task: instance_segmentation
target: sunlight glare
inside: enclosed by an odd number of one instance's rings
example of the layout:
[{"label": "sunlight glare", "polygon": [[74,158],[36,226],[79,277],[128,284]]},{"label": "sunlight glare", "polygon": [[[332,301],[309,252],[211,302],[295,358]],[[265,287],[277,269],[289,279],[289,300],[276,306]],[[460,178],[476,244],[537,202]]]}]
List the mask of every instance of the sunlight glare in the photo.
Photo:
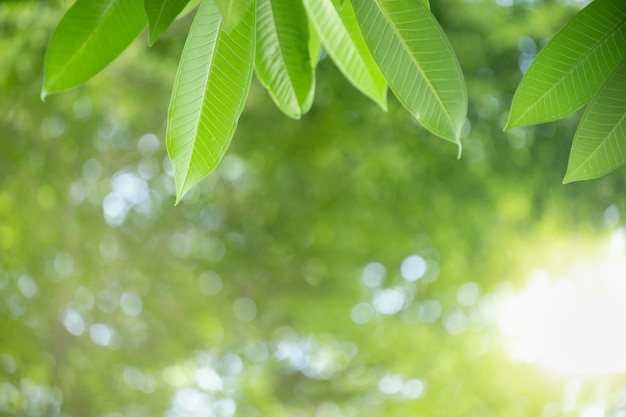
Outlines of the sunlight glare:
[{"label": "sunlight glare", "polygon": [[543,270],[534,271],[529,278],[529,286],[521,293],[504,297],[499,309],[498,322],[507,339],[510,352],[514,359],[530,362],[537,362],[550,369],[561,373],[583,375],[602,375],[626,372],[626,326],[622,323],[626,313],[626,260],[618,258],[615,248],[623,245],[624,233],[615,233],[610,242],[608,259],[601,262],[578,262],[565,274],[555,279]]}]

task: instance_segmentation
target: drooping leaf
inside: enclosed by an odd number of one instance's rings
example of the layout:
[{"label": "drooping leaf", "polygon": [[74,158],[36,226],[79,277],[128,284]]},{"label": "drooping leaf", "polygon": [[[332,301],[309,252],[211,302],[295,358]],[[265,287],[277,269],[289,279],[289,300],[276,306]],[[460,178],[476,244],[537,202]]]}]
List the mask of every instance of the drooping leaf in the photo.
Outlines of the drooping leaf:
[{"label": "drooping leaf", "polygon": [[44,81],[41,95],[43,99],[48,95],[73,88],[86,81],[105,67],[123,51],[137,36],[146,25],[146,19],[142,0],[78,0],[64,15],[53,34],[45,57]]},{"label": "drooping leaf", "polygon": [[185,7],[190,0],[144,0],[144,5],[147,17],[148,17],[149,37],[149,42],[151,46],[155,41],[169,26]]},{"label": "drooping leaf", "polygon": [[257,38],[255,63],[257,75],[270,94],[277,106],[288,116],[297,119],[309,110],[312,103],[314,92],[314,72],[311,63],[309,48],[309,32],[306,15],[301,3],[293,0],[257,0]]},{"label": "drooping leaf", "polygon": [[531,64],[517,89],[512,104],[507,128],[546,122],[561,118],[585,105],[626,55],[626,0],[595,0],[582,10],[546,44]]},{"label": "drooping leaf", "polygon": [[606,174],[626,163],[626,59],[624,59],[619,67],[614,71],[592,99],[582,118],[574,139],[564,183],[596,178]]},{"label": "drooping leaf", "polygon": [[422,1],[410,0],[351,0],[361,30],[371,52],[395,95],[399,100],[420,122],[429,131],[445,139],[460,145],[460,133],[466,117],[467,109],[467,93],[462,73],[455,54],[447,38],[439,24]]},{"label": "drooping leaf", "polygon": [[194,10],[199,6],[200,0],[189,0],[187,4],[177,17],[177,19],[184,17],[188,14]]},{"label": "drooping leaf", "polygon": [[309,30],[309,53],[310,57],[311,67],[315,70],[319,61],[322,49],[322,43],[321,39],[314,26],[310,19],[308,24]]},{"label": "drooping leaf", "polygon": [[249,90],[253,68],[254,44],[254,6],[250,8],[240,23],[228,33],[223,30],[221,15],[213,0],[203,0],[190,29],[177,72],[169,109],[166,140],[169,155],[172,161],[176,185],[177,203],[188,191],[217,166],[227,149],[234,133]]},{"label": "drooping leaf", "polygon": [[332,0],[304,0],[304,4],[313,23],[329,54],[337,66],[347,79],[358,89],[386,110],[387,106],[386,97],[387,83],[370,52],[360,30],[351,4],[347,2],[340,8],[334,5]]},{"label": "drooping leaf", "polygon": [[222,25],[224,31],[228,32],[240,23],[252,3],[252,0],[215,0],[221,14],[223,20]]}]

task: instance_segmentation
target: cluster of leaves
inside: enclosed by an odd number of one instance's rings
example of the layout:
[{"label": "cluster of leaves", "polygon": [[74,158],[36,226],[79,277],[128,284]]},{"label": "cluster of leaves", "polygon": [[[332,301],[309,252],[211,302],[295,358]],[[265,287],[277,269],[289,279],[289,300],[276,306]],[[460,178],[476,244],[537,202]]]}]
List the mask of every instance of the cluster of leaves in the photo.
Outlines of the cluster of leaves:
[{"label": "cluster of leaves", "polygon": [[581,11],[546,44],[528,69],[514,96],[507,128],[546,122],[559,119],[588,104],[574,138],[567,171],[564,182],[569,182],[597,178],[626,163],[626,0],[596,0]]},{"label": "cluster of leaves", "polygon": [[[316,64],[323,44],[330,56],[349,81],[385,110],[388,85],[403,105],[431,132],[460,146],[460,133],[467,114],[467,95],[462,72],[448,39],[431,13],[427,2],[407,0],[362,0],[353,2],[328,0],[202,0],[189,32],[183,51],[173,89],[168,117],[167,144],[174,168],[178,199],[216,167],[229,145],[248,94],[252,75],[254,71],[277,105],[287,115],[296,119],[309,110],[313,102]],[[46,58],[43,96],[75,87],[90,78],[120,54],[148,24],[150,42],[154,42],[188,5],[189,0],[78,0],[67,12],[53,34]]]},{"label": "cluster of leaves", "polygon": [[[323,46],[347,80],[386,111],[387,89],[391,89],[401,104],[430,132],[461,147],[460,134],[467,115],[467,93],[462,72],[455,54],[443,30],[430,11],[428,0],[107,0],[77,0],[60,22],[52,37],[46,58],[42,96],[72,88],[86,81],[116,58],[147,25],[151,45],[178,16],[199,5],[185,44],[174,84],[168,116],[167,147],[174,169],[178,201],[217,166],[228,148],[248,95],[252,76],[255,72],[279,109],[290,117],[297,119],[310,110],[314,96],[316,66]],[[597,0],[576,16],[543,50],[529,69],[515,96],[507,128],[558,119],[591,101],[575,139],[566,181],[593,178],[604,174],[626,162],[626,24],[625,0]]]}]

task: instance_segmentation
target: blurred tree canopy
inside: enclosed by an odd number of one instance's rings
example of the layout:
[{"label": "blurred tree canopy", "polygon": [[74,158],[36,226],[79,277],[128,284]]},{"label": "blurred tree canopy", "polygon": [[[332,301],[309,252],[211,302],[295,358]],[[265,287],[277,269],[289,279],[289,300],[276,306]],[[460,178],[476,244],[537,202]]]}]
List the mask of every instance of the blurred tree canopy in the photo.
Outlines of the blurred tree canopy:
[{"label": "blurred tree canopy", "polygon": [[461,61],[469,97],[468,122],[463,129],[464,155],[458,162],[449,144],[436,140],[391,98],[387,114],[354,90],[326,57],[319,62],[316,98],[309,114],[298,122],[284,118],[254,79],[234,143],[218,168],[176,207],[173,173],[164,145],[167,104],[180,51],[192,16],[178,20],[151,49],[140,38],[115,62],[83,87],[40,101],[44,49],[64,7],[56,1],[0,2],[0,351],[0,414],[23,416],[410,416],[577,416],[601,402],[607,416],[623,416],[626,393],[623,376],[589,379],[549,373],[538,365],[512,360],[497,322],[497,307],[503,296],[523,287],[535,268],[558,272],[580,256],[591,256],[622,223],[613,213],[624,208],[624,176],[619,173],[591,182],[560,185],[577,120],[575,116],[556,122],[502,132],[513,93],[531,57],[580,7],[559,1],[443,0],[430,5]]}]

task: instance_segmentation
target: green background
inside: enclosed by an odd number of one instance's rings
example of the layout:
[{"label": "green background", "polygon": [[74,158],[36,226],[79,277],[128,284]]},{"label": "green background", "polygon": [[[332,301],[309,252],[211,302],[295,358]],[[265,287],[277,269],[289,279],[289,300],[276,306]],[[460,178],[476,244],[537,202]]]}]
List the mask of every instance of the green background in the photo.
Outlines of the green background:
[{"label": "green background", "polygon": [[[319,62],[315,102],[310,113],[297,122],[281,115],[256,79],[231,147],[220,167],[174,207],[174,183],[164,144],[165,121],[169,96],[189,20],[181,19],[150,49],[144,34],[110,67],[80,88],[39,101],[43,60],[48,40],[65,7],[61,2],[0,2],[0,414],[34,416],[419,416],[579,416],[600,400],[611,417],[626,406],[624,380],[621,376],[585,379],[550,373],[539,366],[510,360],[494,308],[503,295],[524,287],[531,272],[539,267],[557,273],[582,256],[592,256],[622,224],[615,214],[626,205],[622,170],[599,180],[561,185],[578,115],[553,123],[503,132],[512,95],[533,53],[581,7],[553,1],[433,1],[432,9],[449,36],[464,71],[470,99],[462,159],[456,160],[456,147],[427,134],[391,96],[387,113],[350,87],[327,58]],[[422,279],[410,282],[400,272],[404,260],[416,254],[426,267]]]}]

